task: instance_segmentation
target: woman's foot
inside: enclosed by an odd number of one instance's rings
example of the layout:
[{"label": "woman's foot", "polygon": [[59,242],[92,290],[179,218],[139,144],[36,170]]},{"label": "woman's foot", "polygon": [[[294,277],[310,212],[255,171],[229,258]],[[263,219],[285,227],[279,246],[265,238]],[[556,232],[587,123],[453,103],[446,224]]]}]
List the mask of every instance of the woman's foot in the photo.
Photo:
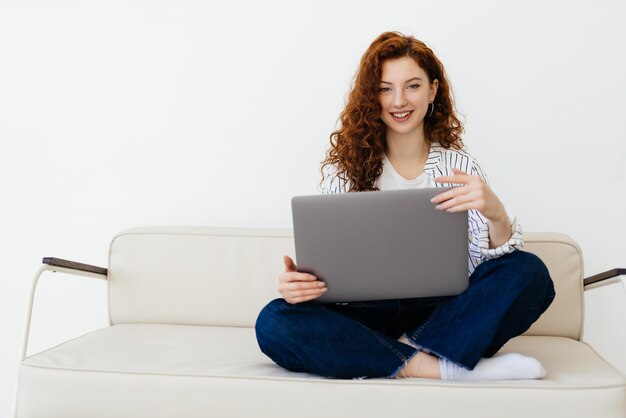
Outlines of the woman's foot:
[{"label": "woman's foot", "polygon": [[404,378],[413,377],[437,379],[440,379],[440,375],[439,358],[423,351],[414,343],[406,337],[405,333],[397,340],[403,343],[420,350],[419,352],[412,357],[402,369],[397,373],[396,377],[400,377]]},{"label": "woman's foot", "polygon": [[[482,358],[472,371],[459,366],[447,360],[439,358],[423,351],[418,351],[398,373],[396,377],[405,378],[412,377],[464,381],[482,381],[509,380],[538,379],[547,376],[546,371],[538,360],[518,353],[508,353],[497,355],[491,358]],[[420,350],[416,344],[404,335],[397,340]]]},{"label": "woman's foot", "polygon": [[517,353],[505,353],[489,358],[482,358],[472,371],[458,366],[444,359],[439,359],[440,364],[441,378],[447,380],[470,381],[522,380],[531,379],[539,379],[544,377],[548,374],[541,364],[537,359]]},{"label": "woman's foot", "polygon": [[436,356],[420,351],[412,357],[402,369],[401,368],[395,377],[407,378],[414,377],[420,378],[440,379],[440,373],[439,360]]}]

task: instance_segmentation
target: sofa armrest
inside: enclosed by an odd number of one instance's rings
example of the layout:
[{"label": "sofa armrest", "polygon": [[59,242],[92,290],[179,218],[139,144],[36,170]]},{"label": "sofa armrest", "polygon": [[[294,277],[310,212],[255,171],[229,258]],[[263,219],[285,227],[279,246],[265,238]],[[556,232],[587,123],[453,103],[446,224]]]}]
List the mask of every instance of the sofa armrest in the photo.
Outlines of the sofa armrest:
[{"label": "sofa armrest", "polygon": [[610,270],[588,277],[584,279],[584,285],[585,287],[589,285],[616,277],[622,275],[626,275],[626,268],[616,268],[611,270]]},{"label": "sofa armrest", "polygon": [[585,299],[585,331],[583,340],[590,345],[611,364],[626,375],[626,358],[623,353],[626,352],[626,269],[614,269],[584,279],[585,289],[584,295]]},{"label": "sofa armrest", "polygon": [[43,264],[37,271],[31,284],[27,308],[25,326],[23,336],[21,354],[20,360],[22,361],[26,358],[34,300],[37,285],[42,274],[47,271],[63,273],[107,280],[108,269],[107,269],[86,264],[74,262],[52,257],[47,257],[42,260]]},{"label": "sofa armrest", "polygon": [[63,267],[68,269],[89,272],[107,276],[108,272],[108,269],[91,265],[75,262],[63,259],[51,257],[47,257],[43,259],[41,263],[56,267]]}]

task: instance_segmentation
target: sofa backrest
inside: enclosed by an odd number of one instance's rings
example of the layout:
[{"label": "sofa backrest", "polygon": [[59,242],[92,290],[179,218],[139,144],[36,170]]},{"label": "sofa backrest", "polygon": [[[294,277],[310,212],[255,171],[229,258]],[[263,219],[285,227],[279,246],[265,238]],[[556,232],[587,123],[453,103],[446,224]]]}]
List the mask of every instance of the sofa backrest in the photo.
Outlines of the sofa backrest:
[{"label": "sofa backrest", "polygon": [[109,306],[111,323],[155,323],[252,327],[258,313],[267,302],[280,296],[277,290],[277,277],[283,269],[283,255],[294,255],[293,235],[291,230],[277,230],[220,228],[202,227],[149,227],[131,229],[118,234],[111,242],[109,264]]},{"label": "sofa backrest", "polygon": [[523,250],[537,255],[546,265],[555,285],[556,296],[550,307],[530,329],[524,335],[549,335],[569,337],[578,340],[582,339],[582,330],[584,319],[584,292],[583,287],[584,271],[582,249],[567,235],[556,233],[535,233],[525,233],[525,244]]},{"label": "sofa backrest", "polygon": [[[292,229],[246,229],[195,227],[147,227],[130,229],[119,234],[111,241],[109,263],[109,297],[110,319],[112,324],[131,323],[157,323],[249,327],[254,325],[258,313],[267,302],[280,296],[277,290],[278,275],[283,271],[283,255],[295,256]],[[556,335],[580,339],[582,319],[582,258],[580,250],[572,240],[561,234],[526,234],[526,250],[535,253],[545,261],[556,284],[557,296],[554,303],[544,315],[527,333],[534,335]]]}]

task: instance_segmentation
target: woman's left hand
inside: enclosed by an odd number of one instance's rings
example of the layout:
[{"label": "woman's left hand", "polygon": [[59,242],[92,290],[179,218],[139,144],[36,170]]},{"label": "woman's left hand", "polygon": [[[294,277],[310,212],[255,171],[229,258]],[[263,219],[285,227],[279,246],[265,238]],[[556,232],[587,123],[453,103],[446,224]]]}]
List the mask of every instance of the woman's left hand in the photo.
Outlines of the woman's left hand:
[{"label": "woman's left hand", "polygon": [[456,187],[436,195],[431,201],[436,204],[436,209],[452,212],[466,211],[472,209],[478,210],[484,217],[493,222],[508,222],[508,216],[504,206],[496,195],[480,176],[474,175],[470,175],[454,167],[452,176],[444,176],[436,178],[435,181],[441,183],[448,183],[461,184],[465,185],[461,187]]}]

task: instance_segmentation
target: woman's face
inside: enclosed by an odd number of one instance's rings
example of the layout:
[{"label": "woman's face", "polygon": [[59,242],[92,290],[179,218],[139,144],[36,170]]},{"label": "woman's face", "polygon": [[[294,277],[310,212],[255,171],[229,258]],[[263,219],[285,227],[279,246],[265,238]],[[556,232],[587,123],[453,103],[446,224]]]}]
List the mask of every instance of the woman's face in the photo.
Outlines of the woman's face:
[{"label": "woman's face", "polygon": [[438,84],[438,79],[430,83],[426,72],[419,66],[415,60],[409,57],[396,58],[383,62],[379,98],[382,109],[382,120],[392,132],[400,134],[410,134],[417,130],[423,130],[423,120],[429,109],[429,103],[434,100]]}]

